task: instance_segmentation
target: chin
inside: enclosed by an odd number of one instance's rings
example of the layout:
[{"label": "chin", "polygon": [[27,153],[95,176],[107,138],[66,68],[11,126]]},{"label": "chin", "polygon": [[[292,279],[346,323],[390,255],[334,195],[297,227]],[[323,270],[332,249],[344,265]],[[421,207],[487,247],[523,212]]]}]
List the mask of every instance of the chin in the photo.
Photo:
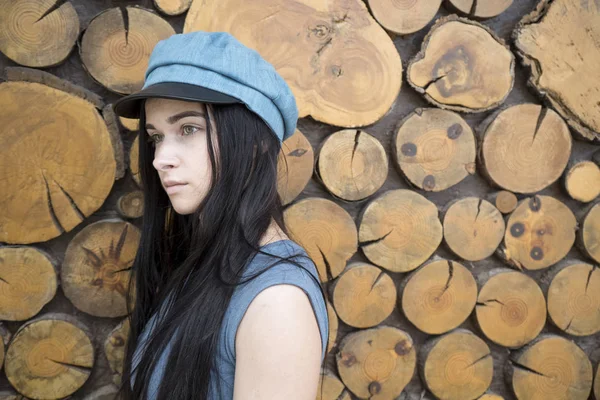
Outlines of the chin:
[{"label": "chin", "polygon": [[172,200],[171,204],[174,211],[178,214],[183,215],[187,215],[191,214],[196,210],[197,206],[192,204],[187,203],[183,204],[183,202],[173,201]]}]

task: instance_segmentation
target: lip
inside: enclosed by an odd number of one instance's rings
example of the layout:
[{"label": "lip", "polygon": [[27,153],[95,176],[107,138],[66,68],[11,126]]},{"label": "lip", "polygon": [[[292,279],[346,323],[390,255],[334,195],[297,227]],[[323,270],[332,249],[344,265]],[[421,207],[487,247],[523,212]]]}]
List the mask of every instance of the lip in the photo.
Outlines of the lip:
[{"label": "lip", "polygon": [[165,190],[168,194],[175,193],[182,190],[187,184],[187,183],[171,181],[164,182],[164,186]]}]

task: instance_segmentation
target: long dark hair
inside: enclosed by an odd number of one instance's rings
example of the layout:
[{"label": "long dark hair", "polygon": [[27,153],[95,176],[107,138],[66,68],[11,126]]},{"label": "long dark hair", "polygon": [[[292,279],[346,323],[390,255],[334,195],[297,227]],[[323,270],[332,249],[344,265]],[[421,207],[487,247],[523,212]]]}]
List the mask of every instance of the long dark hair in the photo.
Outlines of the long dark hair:
[{"label": "long dark hair", "polygon": [[[222,321],[236,286],[249,280],[240,280],[245,264],[257,253],[267,254],[258,247],[273,218],[284,232],[288,233],[283,220],[283,209],[277,189],[277,165],[281,144],[265,122],[242,104],[219,105],[207,104],[214,114],[214,122],[207,116],[207,141],[212,169],[211,188],[195,212],[188,215],[177,214],[170,206],[169,198],[162,188],[156,171],[153,167],[154,148],[147,140],[145,129],[145,109],[142,103],[139,124],[139,167],[144,198],[144,209],[140,243],[133,266],[127,301],[129,313],[130,330],[124,358],[122,380],[118,399],[146,399],[150,377],[159,358],[171,339],[175,338],[156,399],[208,399],[210,371],[214,363]],[[170,305],[149,337],[134,374],[135,384],[131,389],[132,359],[144,326],[168,297]],[[305,268],[294,260],[296,255],[286,258],[270,255],[279,258],[271,267],[284,261]],[[211,132],[216,126],[219,154],[214,153]],[[325,294],[319,279],[315,279],[324,298]]]}]

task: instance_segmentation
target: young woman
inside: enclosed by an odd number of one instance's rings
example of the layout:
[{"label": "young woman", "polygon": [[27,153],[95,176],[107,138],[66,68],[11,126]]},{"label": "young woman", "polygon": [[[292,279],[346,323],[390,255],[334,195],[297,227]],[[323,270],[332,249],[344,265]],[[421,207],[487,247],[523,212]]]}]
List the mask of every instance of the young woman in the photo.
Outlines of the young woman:
[{"label": "young woman", "polygon": [[139,164],[144,200],[141,242],[132,269],[134,277],[129,293],[130,331],[124,361],[120,399],[315,400],[329,332],[324,293],[315,266],[303,248],[289,237],[283,219],[281,201],[277,191],[277,163],[282,141],[293,133],[297,117],[296,105],[290,89],[269,63],[226,33],[194,32],[171,37],[159,43],[152,52],[143,90],[117,101],[114,108],[118,115],[139,118]]}]

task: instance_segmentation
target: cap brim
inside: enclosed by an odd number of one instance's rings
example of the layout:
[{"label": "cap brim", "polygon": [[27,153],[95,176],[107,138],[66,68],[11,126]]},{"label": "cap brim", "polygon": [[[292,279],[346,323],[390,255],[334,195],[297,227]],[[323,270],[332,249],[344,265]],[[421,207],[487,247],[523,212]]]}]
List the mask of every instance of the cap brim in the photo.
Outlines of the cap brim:
[{"label": "cap brim", "polygon": [[142,101],[148,98],[162,98],[213,103],[229,104],[234,103],[244,103],[236,98],[223,93],[200,86],[185,83],[173,82],[162,82],[150,86],[137,92],[119,99],[114,105],[114,110],[117,115],[127,118],[139,118],[139,115]]}]

